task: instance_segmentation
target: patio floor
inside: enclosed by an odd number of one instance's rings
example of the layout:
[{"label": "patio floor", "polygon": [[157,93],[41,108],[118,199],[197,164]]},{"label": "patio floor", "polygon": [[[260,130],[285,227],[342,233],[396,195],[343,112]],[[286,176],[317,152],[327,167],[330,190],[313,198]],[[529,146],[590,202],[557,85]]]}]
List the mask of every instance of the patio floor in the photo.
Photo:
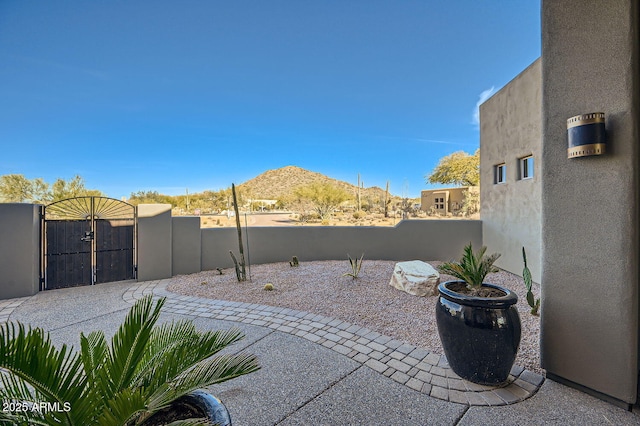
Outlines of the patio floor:
[{"label": "patio floor", "polygon": [[623,425],[640,424],[640,416],[514,366],[508,385],[501,387],[480,386],[460,379],[449,368],[444,357],[422,348],[418,348],[366,329],[331,318],[284,308],[204,299],[173,294],[166,290],[166,281],[159,281],[115,283],[42,292],[32,297],[0,301],[0,320],[18,320],[47,330],[56,344],[79,345],[79,333],[102,329],[108,337],[114,333],[135,300],[147,294],[168,297],[161,320],[189,318],[202,329],[239,327],[246,335],[243,341],[229,349],[235,351],[245,349],[259,356],[261,371],[212,387],[211,391],[225,403],[235,425],[408,425],[565,424],[588,425],[612,424]]}]

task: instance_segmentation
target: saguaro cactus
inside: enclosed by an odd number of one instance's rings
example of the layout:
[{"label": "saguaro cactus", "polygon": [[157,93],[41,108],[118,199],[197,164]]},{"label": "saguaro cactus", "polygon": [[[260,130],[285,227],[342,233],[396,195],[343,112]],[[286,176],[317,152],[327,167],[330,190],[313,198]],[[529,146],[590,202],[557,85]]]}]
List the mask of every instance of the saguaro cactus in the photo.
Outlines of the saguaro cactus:
[{"label": "saguaro cactus", "polygon": [[242,231],[240,222],[238,205],[236,192],[234,184],[232,182],[232,192],[238,237],[238,240],[240,259],[239,263],[232,251],[229,252],[233,260],[235,267],[237,278],[239,282],[246,281],[246,265],[245,261],[243,244],[242,239]]}]

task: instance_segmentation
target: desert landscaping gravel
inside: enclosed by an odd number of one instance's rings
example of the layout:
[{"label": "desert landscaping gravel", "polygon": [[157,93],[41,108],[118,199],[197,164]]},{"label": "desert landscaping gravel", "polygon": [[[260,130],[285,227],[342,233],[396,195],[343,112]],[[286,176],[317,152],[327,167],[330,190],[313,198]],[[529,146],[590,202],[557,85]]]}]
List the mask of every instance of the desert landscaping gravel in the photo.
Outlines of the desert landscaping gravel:
[{"label": "desert landscaping gravel", "polygon": [[[437,297],[417,297],[396,289],[389,285],[396,261],[375,261],[365,259],[361,271],[357,279],[342,275],[351,271],[348,261],[328,261],[300,262],[299,267],[291,267],[287,262],[257,265],[250,267],[250,280],[238,283],[234,269],[224,269],[221,276],[218,271],[206,271],[195,274],[177,276],[171,279],[168,290],[176,293],[207,298],[283,307],[334,317],[378,332],[437,353],[443,353],[435,321],[435,308]],[[522,336],[516,364],[543,375],[539,358],[539,317],[531,315],[525,298],[526,292],[522,278],[505,271],[488,275],[485,281],[510,289],[518,295],[519,300],[517,305],[522,323]],[[273,290],[267,291],[262,288],[268,283],[273,284]],[[454,278],[441,273],[441,282]],[[534,288],[534,295],[539,298],[539,288]],[[442,262],[428,262],[434,267]]]}]

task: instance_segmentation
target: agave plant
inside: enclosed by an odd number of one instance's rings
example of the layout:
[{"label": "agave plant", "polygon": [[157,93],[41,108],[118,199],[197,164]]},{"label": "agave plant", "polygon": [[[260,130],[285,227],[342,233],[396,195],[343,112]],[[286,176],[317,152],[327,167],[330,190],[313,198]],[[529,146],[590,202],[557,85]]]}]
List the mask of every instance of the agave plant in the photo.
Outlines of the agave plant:
[{"label": "agave plant", "polygon": [[352,259],[350,255],[348,253],[348,258],[352,271],[353,272],[343,274],[343,276],[351,276],[353,280],[354,279],[357,279],[363,262],[364,252],[358,260],[358,258]]},{"label": "agave plant", "polygon": [[440,265],[437,269],[442,273],[451,275],[461,280],[465,281],[468,289],[472,290],[476,290],[480,288],[487,274],[500,271],[493,265],[500,256],[498,252],[486,257],[484,256],[487,248],[484,246],[474,255],[472,245],[470,242],[464,249],[464,254],[459,262],[446,262]]},{"label": "agave plant", "polygon": [[[141,425],[154,414],[190,392],[258,370],[259,366],[256,357],[250,354],[216,355],[219,351],[245,337],[239,330],[215,331],[198,331],[191,321],[183,320],[155,326],[166,299],[159,299],[154,303],[151,295],[137,301],[108,345],[102,330],[80,336],[81,345],[79,353],[64,345],[58,350],[52,345],[49,334],[39,328],[27,328],[21,323],[8,323],[0,326],[0,401],[11,402],[8,410],[0,411],[0,424],[59,425]],[[203,419],[192,419],[182,424],[206,424]]]}]

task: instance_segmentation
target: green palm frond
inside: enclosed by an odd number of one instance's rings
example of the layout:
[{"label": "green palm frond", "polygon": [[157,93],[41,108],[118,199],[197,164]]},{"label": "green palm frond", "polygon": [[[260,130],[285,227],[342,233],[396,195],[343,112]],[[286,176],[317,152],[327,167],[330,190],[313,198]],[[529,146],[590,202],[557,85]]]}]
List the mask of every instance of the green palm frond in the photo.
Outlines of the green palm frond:
[{"label": "green palm frond", "polygon": [[[39,328],[27,328],[22,324],[7,323],[0,326],[0,367],[5,374],[2,374],[2,384],[5,393],[4,398],[26,401],[44,401],[62,404],[69,401],[78,401],[77,410],[56,413],[55,418],[61,424],[73,424],[76,415],[84,415],[93,411],[82,398],[86,380],[82,370],[82,363],[79,355],[63,345],[60,350],[56,349],[51,342],[49,335]],[[35,412],[33,417],[38,418]],[[26,397],[31,399],[18,399]]]},{"label": "green palm frond", "polygon": [[487,274],[500,271],[493,265],[500,256],[500,254],[496,253],[486,257],[485,258],[486,246],[481,247],[475,255],[473,251],[471,243],[464,247],[464,254],[459,262],[446,262],[440,265],[437,269],[442,273],[451,275],[465,282],[469,288],[480,288]]},{"label": "green palm frond", "polygon": [[[245,337],[238,329],[199,332],[191,321],[181,321],[155,326],[165,299],[160,299],[155,303],[150,295],[137,301],[108,345],[103,332],[99,331],[80,336],[80,352],[75,352],[64,344],[59,351],[51,343],[49,335],[40,329],[26,329],[24,325],[10,323],[0,326],[0,401],[39,401],[71,403],[71,411],[52,412],[0,413],[0,424],[61,425],[137,425],[177,399],[196,389],[204,388],[260,369],[255,356],[244,354],[217,356],[218,352]],[[174,423],[189,425],[204,424],[200,418]]]},{"label": "green palm frond", "polygon": [[240,353],[239,354],[215,356],[202,361],[195,365],[192,369],[185,371],[181,374],[173,381],[169,382],[152,397],[149,399],[149,406],[154,410],[160,409],[167,405],[171,400],[178,398],[200,388],[207,387],[230,380],[234,378],[254,372],[260,369],[257,359],[255,355]]},{"label": "green palm frond", "polygon": [[159,299],[154,308],[152,296],[147,296],[137,301],[112,339],[111,350],[108,357],[106,366],[111,376],[111,390],[112,394],[129,386],[136,370],[138,363],[142,360],[154,326],[160,315],[161,309],[167,299]]}]

